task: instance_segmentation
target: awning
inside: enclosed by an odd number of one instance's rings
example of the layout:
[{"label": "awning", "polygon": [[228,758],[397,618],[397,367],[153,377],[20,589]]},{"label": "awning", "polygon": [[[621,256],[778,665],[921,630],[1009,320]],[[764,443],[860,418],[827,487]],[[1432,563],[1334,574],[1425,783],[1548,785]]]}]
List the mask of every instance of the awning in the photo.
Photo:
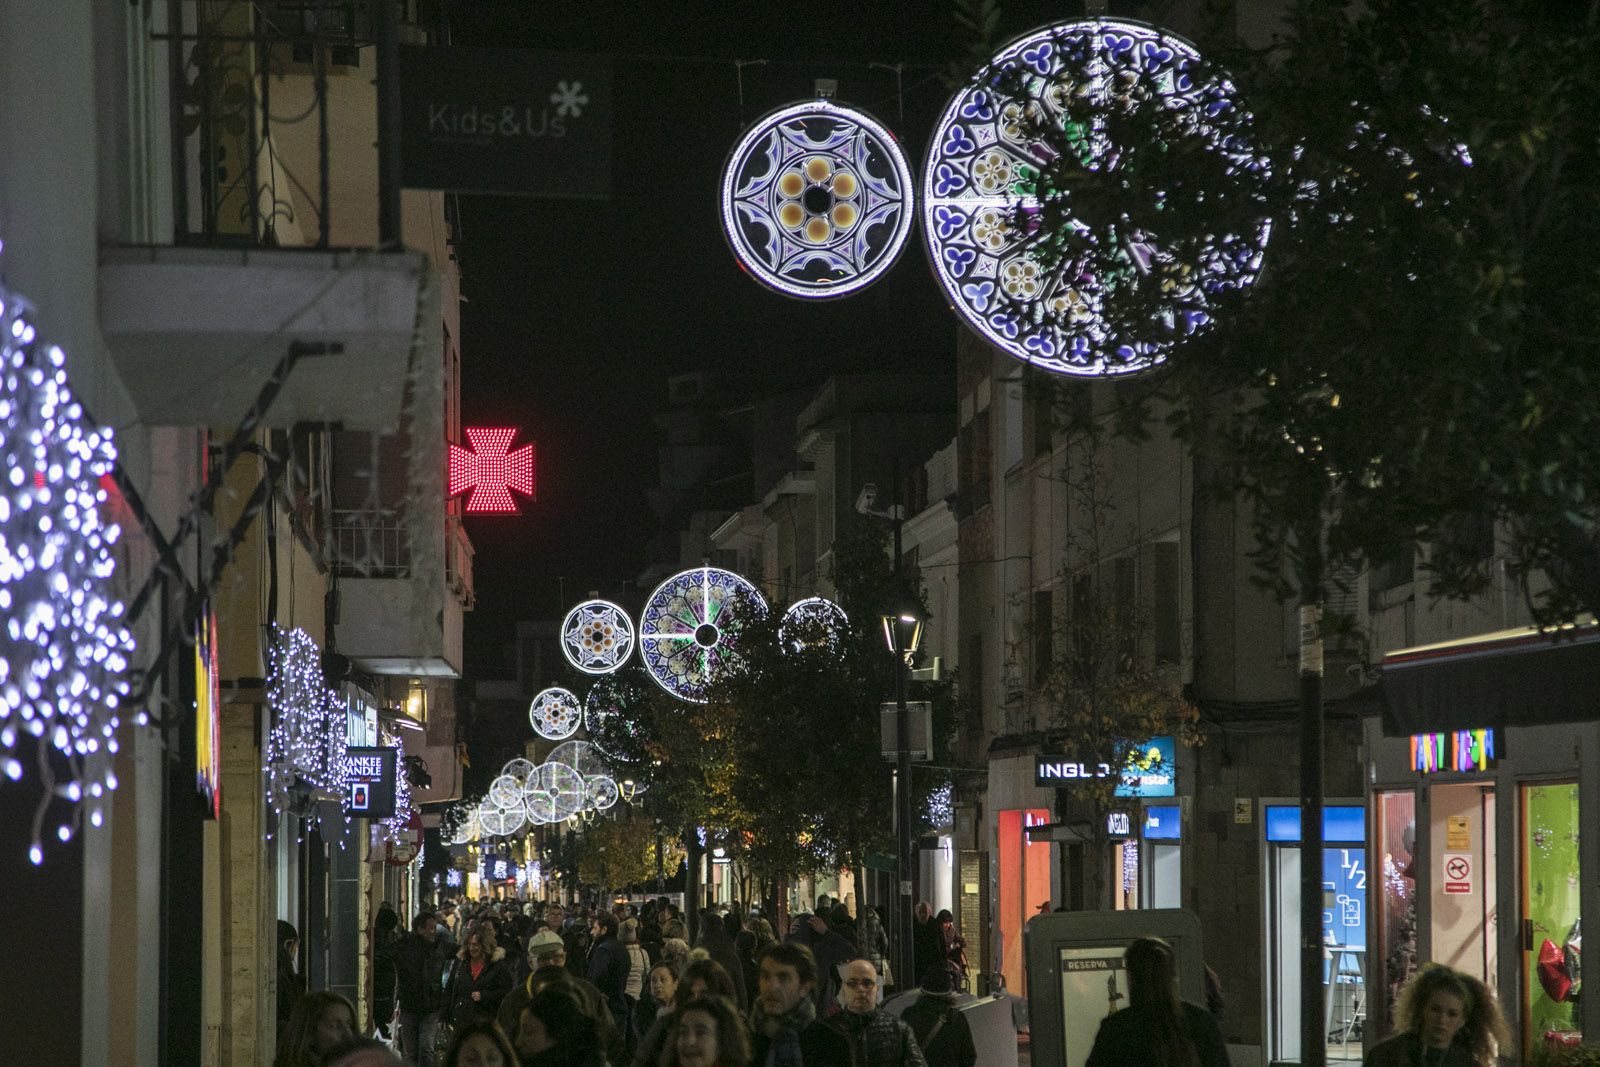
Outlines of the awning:
[{"label": "awning", "polygon": [[1384,734],[1396,737],[1461,729],[1543,725],[1600,719],[1600,626],[1591,621],[1544,632],[1534,628],[1511,630],[1388,653],[1381,664]]}]

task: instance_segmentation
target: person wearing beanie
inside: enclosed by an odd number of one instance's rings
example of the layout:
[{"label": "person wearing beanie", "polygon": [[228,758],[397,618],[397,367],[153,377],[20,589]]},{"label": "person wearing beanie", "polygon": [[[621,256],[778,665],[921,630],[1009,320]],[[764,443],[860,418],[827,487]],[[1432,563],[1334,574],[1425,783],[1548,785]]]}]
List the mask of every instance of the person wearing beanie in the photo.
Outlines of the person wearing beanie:
[{"label": "person wearing beanie", "polygon": [[937,966],[930,969],[921,982],[919,999],[904,1011],[901,1018],[911,1029],[929,1067],[975,1067],[977,1060],[975,1046],[969,1022],[955,1004],[955,987],[952,973],[947,967]]},{"label": "person wearing beanie", "polygon": [[634,1044],[633,1038],[637,1031],[634,1021],[635,1016],[641,1011],[640,1004],[646,989],[647,976],[650,969],[650,958],[639,943],[639,919],[629,918],[620,922],[618,938],[622,945],[628,961],[628,970],[624,985],[624,994],[627,1017],[617,1021],[628,1041],[628,1051],[632,1053]]}]

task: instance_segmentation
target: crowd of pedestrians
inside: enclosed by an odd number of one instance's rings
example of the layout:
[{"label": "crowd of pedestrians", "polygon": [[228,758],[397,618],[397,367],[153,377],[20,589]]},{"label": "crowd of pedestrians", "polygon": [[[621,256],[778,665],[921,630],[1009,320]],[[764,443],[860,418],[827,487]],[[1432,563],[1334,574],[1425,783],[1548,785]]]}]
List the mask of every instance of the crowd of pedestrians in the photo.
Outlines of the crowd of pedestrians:
[{"label": "crowd of pedestrians", "polygon": [[692,946],[689,918],[669,898],[608,908],[446,902],[412,916],[408,930],[386,904],[372,924],[372,1018],[361,1020],[348,1000],[332,992],[307,992],[298,969],[298,934],[288,922],[279,925],[279,1042],[275,1067],[363,1067],[400,1063],[426,1067],[953,1067],[976,1067],[971,1032],[952,1002],[958,976],[942,947],[909,1024],[882,1010],[888,950],[882,917],[869,906],[858,916],[824,895],[812,911],[794,916],[782,941],[769,918],[738,907],[708,908],[695,916]]},{"label": "crowd of pedestrians", "polygon": [[[373,925],[373,1018],[361,1021],[349,1000],[329,991],[306,991],[297,969],[299,938],[292,924],[278,924],[279,1026],[277,1067],[746,1067],[977,1067],[974,1035],[955,997],[967,981],[967,955],[948,913],[919,906],[914,933],[919,996],[897,1016],[882,1007],[885,987],[913,988],[893,981],[881,916],[868,906],[857,916],[823,896],[812,911],[795,915],[782,941],[767,918],[737,908],[701,911],[692,948],[686,916],[668,899],[604,908],[446,903],[415,915],[406,934],[393,910],[381,909]],[[1142,937],[1127,948],[1128,1006],[1102,1021],[1086,1067],[1139,1063],[1162,1067],[1227,1067],[1229,1058],[1215,1009],[1185,1002],[1178,997],[1174,954],[1164,941]],[[1367,1067],[1490,1067],[1507,1034],[1491,992],[1473,977],[1430,964],[1406,986],[1396,1011],[1400,1032],[1370,1050]]]}]

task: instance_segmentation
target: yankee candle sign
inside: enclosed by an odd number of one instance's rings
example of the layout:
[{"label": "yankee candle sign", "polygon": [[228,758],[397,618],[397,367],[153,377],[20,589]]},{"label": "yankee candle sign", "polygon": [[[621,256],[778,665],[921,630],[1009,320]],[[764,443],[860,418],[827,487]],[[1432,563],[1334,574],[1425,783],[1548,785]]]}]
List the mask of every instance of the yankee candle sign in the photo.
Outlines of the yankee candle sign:
[{"label": "yankee candle sign", "polygon": [[402,185],[413,188],[563,198],[604,199],[611,194],[612,71],[609,59],[603,56],[506,49],[406,46],[401,49]]}]

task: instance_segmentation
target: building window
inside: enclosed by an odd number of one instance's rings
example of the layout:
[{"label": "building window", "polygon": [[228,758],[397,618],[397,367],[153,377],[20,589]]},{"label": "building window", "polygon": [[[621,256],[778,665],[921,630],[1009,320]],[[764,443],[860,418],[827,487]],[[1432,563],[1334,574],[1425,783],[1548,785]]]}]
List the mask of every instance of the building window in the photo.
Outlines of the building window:
[{"label": "building window", "polygon": [[410,680],[404,709],[407,716],[425,726],[428,720],[429,702],[429,694],[425,683],[418,680]]}]

